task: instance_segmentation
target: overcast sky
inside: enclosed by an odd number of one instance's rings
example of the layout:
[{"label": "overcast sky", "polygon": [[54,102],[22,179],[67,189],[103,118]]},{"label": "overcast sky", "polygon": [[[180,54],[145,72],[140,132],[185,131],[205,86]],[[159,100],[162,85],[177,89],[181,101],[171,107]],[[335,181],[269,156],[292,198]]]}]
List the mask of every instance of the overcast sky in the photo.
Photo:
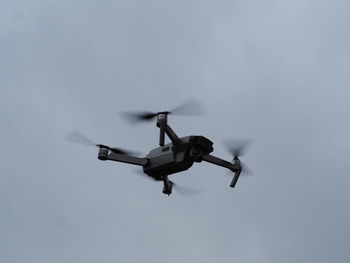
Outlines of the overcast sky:
[{"label": "overcast sky", "polygon": [[[350,1],[295,0],[179,1],[94,1],[0,0],[0,127],[1,131],[0,176],[0,262],[8,263],[69,262],[243,262],[284,263],[307,262],[350,262],[350,220],[349,168],[350,24]],[[120,118],[119,112],[127,110],[167,110],[191,97],[195,97],[207,107],[208,115],[201,117],[170,117],[170,125],[181,136],[201,134],[214,141],[214,154],[228,160],[232,159],[221,143],[223,138],[249,138],[255,141],[243,159],[256,172],[254,176],[240,178],[235,189],[229,187],[230,179],[224,169],[207,163],[196,164],[189,171],[171,176],[176,183],[203,190],[202,195],[182,196],[175,192],[169,197],[162,194],[162,183],[153,183],[134,173],[134,166],[97,160],[97,149],[69,143],[63,139],[67,132],[78,129],[99,143],[127,148],[146,153],[158,144],[158,132],[154,123],[130,126]]]}]

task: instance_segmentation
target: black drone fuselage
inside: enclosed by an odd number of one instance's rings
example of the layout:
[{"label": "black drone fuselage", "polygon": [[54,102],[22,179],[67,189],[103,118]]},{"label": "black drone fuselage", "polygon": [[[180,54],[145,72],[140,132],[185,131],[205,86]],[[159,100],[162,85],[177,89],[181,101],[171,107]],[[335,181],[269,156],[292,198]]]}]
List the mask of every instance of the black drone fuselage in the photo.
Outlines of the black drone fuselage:
[{"label": "black drone fuselage", "polygon": [[179,138],[180,142],[179,144],[169,143],[160,147],[158,147],[150,151],[146,156],[148,160],[146,164],[143,167],[143,172],[157,180],[162,180],[162,177],[165,176],[183,171],[188,169],[192,166],[194,162],[198,162],[202,161],[201,156],[207,155],[213,151],[212,142],[208,139],[202,136],[189,136],[185,137]]}]

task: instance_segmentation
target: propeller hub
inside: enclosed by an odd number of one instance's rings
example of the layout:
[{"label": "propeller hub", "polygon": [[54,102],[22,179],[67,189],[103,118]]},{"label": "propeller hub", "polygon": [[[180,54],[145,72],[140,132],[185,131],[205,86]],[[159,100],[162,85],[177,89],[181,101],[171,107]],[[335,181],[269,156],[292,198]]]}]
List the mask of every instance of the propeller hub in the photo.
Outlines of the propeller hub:
[{"label": "propeller hub", "polygon": [[101,144],[96,144],[96,146],[102,149],[108,149],[111,147]]},{"label": "propeller hub", "polygon": [[240,161],[238,157],[237,158],[237,154],[232,161],[233,164],[236,165],[240,165]]}]

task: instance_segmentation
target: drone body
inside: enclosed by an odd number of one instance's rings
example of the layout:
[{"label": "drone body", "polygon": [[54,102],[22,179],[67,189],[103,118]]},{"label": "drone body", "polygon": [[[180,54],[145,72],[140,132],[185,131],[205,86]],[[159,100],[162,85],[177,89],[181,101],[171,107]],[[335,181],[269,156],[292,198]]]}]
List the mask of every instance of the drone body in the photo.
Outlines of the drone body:
[{"label": "drone body", "polygon": [[[229,186],[235,187],[242,170],[242,165],[238,157],[241,154],[247,143],[242,141],[230,146],[230,151],[234,157],[232,162],[226,161],[212,155],[213,149],[213,142],[203,136],[188,136],[179,138],[167,123],[168,114],[178,114],[183,115],[184,111],[194,113],[198,106],[192,103],[184,104],[170,112],[166,111],[155,113],[148,112],[139,114],[131,113],[127,113],[129,120],[138,121],[157,119],[156,124],[160,131],[159,138],[159,147],[152,150],[144,157],[136,157],[126,151],[119,148],[114,148],[100,144],[96,144],[78,132],[70,135],[68,139],[75,142],[97,146],[99,147],[98,159],[105,161],[108,160],[132,164],[138,166],[142,166],[144,174],[157,181],[163,181],[164,185],[163,190],[163,194],[171,195],[173,186],[177,186],[167,178],[169,175],[184,171],[190,168],[196,162],[198,163],[204,161],[229,169],[235,174]],[[165,135],[167,135],[172,143],[165,144]]]},{"label": "drone body", "polygon": [[213,151],[212,142],[206,138],[202,136],[188,136],[186,137],[180,138],[178,144],[170,143],[152,150],[146,157],[149,161],[143,167],[143,171],[148,175],[156,179],[157,180],[161,180],[162,176],[165,176],[183,171],[188,169],[192,166],[194,162],[200,162],[201,160],[198,154],[208,154]]}]

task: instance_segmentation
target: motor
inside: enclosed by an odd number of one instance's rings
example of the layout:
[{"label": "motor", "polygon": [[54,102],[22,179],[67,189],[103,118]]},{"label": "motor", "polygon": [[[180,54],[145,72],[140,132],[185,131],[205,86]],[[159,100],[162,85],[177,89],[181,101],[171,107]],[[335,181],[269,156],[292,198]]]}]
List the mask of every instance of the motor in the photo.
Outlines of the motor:
[{"label": "motor", "polygon": [[98,158],[100,160],[107,160],[107,158],[109,151],[108,149],[104,147],[100,147],[99,149]]}]

